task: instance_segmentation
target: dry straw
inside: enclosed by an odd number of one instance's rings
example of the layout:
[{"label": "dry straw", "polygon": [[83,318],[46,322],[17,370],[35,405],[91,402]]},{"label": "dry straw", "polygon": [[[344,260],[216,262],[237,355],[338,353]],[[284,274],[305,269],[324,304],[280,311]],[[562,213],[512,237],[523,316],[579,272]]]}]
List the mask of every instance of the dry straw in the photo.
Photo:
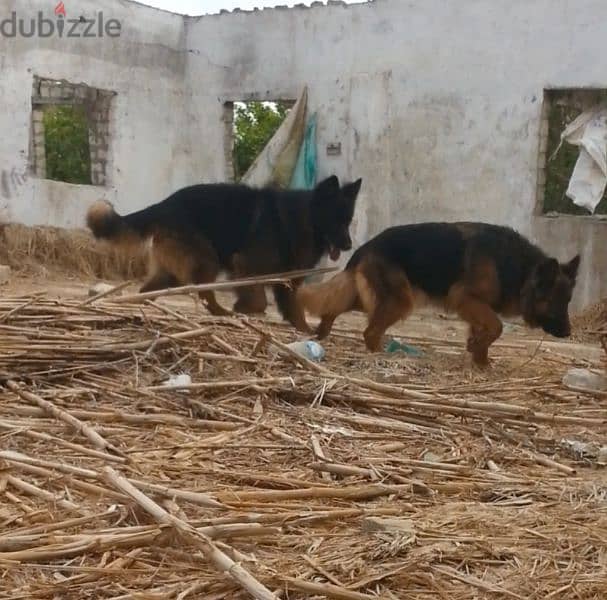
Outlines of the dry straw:
[{"label": "dry straw", "polygon": [[[423,358],[366,353],[355,320],[326,341],[327,359],[318,366],[288,352],[287,344],[298,337],[290,327],[267,320],[211,317],[188,304],[158,299],[137,304],[115,302],[111,295],[85,304],[81,298],[59,300],[39,295],[0,298],[0,342],[2,397],[0,404],[0,598],[206,598],[464,599],[473,598],[603,598],[607,596],[607,496],[604,470],[593,456],[574,453],[564,440],[575,440],[596,448],[607,444],[607,412],[603,398],[566,389],[560,379],[570,366],[601,367],[602,358],[577,357],[572,347],[545,341],[534,356],[538,342],[522,337],[495,345],[493,370],[483,374],[464,361],[462,344],[444,333],[409,338],[425,352]],[[170,376],[188,372],[193,382],[177,388],[166,386]]]},{"label": "dry straw", "polygon": [[104,244],[97,243],[87,231],[76,229],[64,229],[49,227],[28,227],[17,224],[5,224],[0,227],[0,263],[9,265],[14,270],[22,273],[37,275],[51,273],[65,273],[71,276],[95,277],[104,279],[125,278],[129,279],[142,277],[146,273],[147,260],[144,252],[134,257],[129,257]]}]

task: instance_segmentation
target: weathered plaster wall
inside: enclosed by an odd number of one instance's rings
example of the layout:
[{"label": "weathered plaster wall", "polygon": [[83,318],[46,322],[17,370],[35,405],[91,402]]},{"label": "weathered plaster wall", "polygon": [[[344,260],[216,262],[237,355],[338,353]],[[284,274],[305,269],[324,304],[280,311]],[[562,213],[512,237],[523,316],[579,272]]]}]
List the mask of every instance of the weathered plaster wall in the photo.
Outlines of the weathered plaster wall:
[{"label": "weathered plaster wall", "polygon": [[[607,4],[601,0],[513,0],[507,3],[484,0],[377,0],[369,4],[266,10],[187,19],[122,0],[81,1],[77,10],[90,17],[99,11],[123,23],[120,39],[86,40],[0,40],[0,128],[4,141],[0,148],[0,183],[1,219],[79,227],[88,204],[100,195],[114,201],[120,210],[132,210],[158,200],[176,188],[196,181],[218,181],[227,178],[223,102],[253,98],[293,98],[308,84],[310,109],[317,110],[321,176],[334,172],[346,180],[362,176],[364,181],[355,229],[358,244],[388,225],[434,219],[476,219],[513,225],[563,259],[580,250],[584,255],[581,283],[575,300],[578,307],[607,294],[607,222],[566,217],[551,219],[536,216],[537,153],[543,88],[552,87],[607,87],[607,77],[600,59],[607,47],[603,24],[607,21]],[[112,136],[108,184],[105,188],[67,185],[26,177],[24,182],[10,174],[27,174],[31,83],[33,75],[64,79],[118,92],[111,112]],[[0,13],[48,11],[48,0],[10,0]],[[326,145],[341,142],[342,156],[326,156]]]},{"label": "weathered plaster wall", "polygon": [[[67,18],[92,17],[101,11],[106,19],[115,18],[122,22],[122,35],[118,38],[78,39],[48,39],[0,38],[0,130],[3,142],[0,146],[0,219],[33,225],[44,224],[71,227],[82,227],[85,212],[91,202],[101,197],[115,201],[119,208],[129,209],[154,202],[190,177],[195,168],[182,133],[187,127],[186,115],[184,22],[182,17],[142,7],[132,3],[109,0],[90,2],[66,2]],[[109,179],[106,187],[72,185],[35,178],[28,170],[32,83],[33,75],[67,80],[117,92],[110,113],[110,134]],[[47,0],[9,0],[0,6],[0,20],[16,10],[19,17],[36,17],[39,10],[52,19],[55,3]]]},{"label": "weathered plaster wall", "polygon": [[[334,172],[345,178],[363,177],[364,183],[355,233],[359,243],[391,224],[438,219],[472,219],[509,224],[529,235],[563,260],[580,250],[584,257],[581,282],[575,300],[578,307],[607,294],[607,222],[566,217],[551,219],[536,216],[537,158],[543,89],[550,87],[607,87],[607,76],[598,58],[607,50],[604,25],[607,20],[607,4],[599,0],[514,0],[508,3],[479,0],[448,2],[441,0],[378,0],[368,4],[274,10],[205,17],[187,20],[188,80],[200,84],[192,90],[195,104],[201,107],[196,134],[208,141],[199,158],[213,177],[221,174],[222,154],[214,149],[222,144],[221,131],[217,126],[222,101],[253,97],[294,98],[303,84],[309,85],[310,109],[319,111],[319,143],[322,175]],[[334,142],[342,142],[342,157],[325,156],[325,146]]]}]

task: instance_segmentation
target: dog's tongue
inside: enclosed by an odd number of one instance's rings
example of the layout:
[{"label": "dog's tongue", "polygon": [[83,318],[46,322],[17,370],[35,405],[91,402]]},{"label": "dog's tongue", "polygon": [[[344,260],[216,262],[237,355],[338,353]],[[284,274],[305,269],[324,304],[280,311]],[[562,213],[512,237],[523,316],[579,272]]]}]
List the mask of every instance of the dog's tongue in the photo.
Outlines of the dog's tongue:
[{"label": "dog's tongue", "polygon": [[334,246],[330,246],[329,253],[331,259],[335,262],[339,259],[340,255],[340,250]]}]

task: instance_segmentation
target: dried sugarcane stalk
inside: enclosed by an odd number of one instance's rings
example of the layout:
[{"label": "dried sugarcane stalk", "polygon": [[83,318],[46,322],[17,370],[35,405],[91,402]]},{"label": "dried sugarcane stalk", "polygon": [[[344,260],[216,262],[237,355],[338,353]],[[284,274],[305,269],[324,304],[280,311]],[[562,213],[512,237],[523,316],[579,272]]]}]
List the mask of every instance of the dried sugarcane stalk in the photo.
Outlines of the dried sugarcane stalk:
[{"label": "dried sugarcane stalk", "polygon": [[289,584],[295,588],[315,595],[319,595],[338,600],[377,600],[377,596],[365,594],[353,591],[331,584],[323,584],[315,583],[293,578],[283,578],[285,582]]},{"label": "dried sugarcane stalk", "polygon": [[104,467],[104,474],[108,482],[122,492],[129,496],[160,523],[172,526],[186,541],[199,548],[205,557],[216,569],[232,578],[245,590],[258,600],[278,600],[277,596],[259,582],[252,576],[243,567],[236,563],[223,552],[216,547],[208,536],[198,531],[189,524],[170,514],[137,489],[125,478],[110,467]]},{"label": "dried sugarcane stalk", "polygon": [[88,515],[88,512],[77,505],[65,499],[65,498],[56,496],[51,493],[12,475],[7,475],[6,478],[8,483],[14,487],[32,496],[38,497],[57,505],[69,511],[76,512],[81,514]]},{"label": "dried sugarcane stalk", "polygon": [[65,410],[59,408],[52,403],[43,399],[37,395],[22,389],[15,381],[9,380],[5,384],[12,391],[27,401],[37,405],[54,417],[64,422],[88,439],[97,449],[105,451],[110,450],[116,454],[121,455],[123,454],[114,446],[108,442],[91,427],[78,419]]},{"label": "dried sugarcane stalk", "polygon": [[[11,451],[0,451],[0,459],[26,467],[30,467],[29,471],[44,473],[52,476],[54,470],[89,480],[104,481],[102,474],[90,469],[85,469],[62,463],[33,458],[23,454]],[[203,493],[174,489],[156,484],[139,481],[134,479],[129,481],[136,487],[140,486],[148,491],[159,494],[167,498],[177,498],[209,508],[224,508],[223,504],[217,501],[208,495]]]},{"label": "dried sugarcane stalk", "polygon": [[119,463],[125,463],[126,459],[122,457],[91,449],[81,445],[66,441],[61,438],[40,432],[32,431],[34,430],[20,428],[10,423],[0,421],[0,428],[16,432],[31,438],[48,441],[58,444],[82,454],[107,461]]},{"label": "dried sugarcane stalk", "polygon": [[338,498],[354,500],[362,500],[409,492],[410,488],[408,485],[377,485],[352,486],[344,487],[308,488],[288,490],[253,491],[240,491],[220,492],[217,497],[228,503],[234,503],[254,501],[274,501],[300,499]]},{"label": "dried sugarcane stalk", "polygon": [[190,285],[154,291],[122,296],[113,300],[114,303],[132,303],[167,296],[182,295],[205,291],[211,291],[230,290],[242,287],[248,287],[252,285],[275,285],[284,284],[288,285],[292,280],[302,278],[311,275],[322,274],[336,271],[338,269],[332,268],[325,268],[321,269],[312,269],[292,271],[271,275],[244,278],[206,284]]}]

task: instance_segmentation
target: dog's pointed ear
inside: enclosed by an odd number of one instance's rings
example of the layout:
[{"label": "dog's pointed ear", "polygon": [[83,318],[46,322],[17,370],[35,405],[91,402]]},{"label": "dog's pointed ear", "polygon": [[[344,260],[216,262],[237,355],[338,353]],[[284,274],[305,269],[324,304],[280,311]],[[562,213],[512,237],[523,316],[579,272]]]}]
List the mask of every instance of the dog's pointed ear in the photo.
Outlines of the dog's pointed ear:
[{"label": "dog's pointed ear", "polygon": [[336,175],[332,175],[325,179],[316,185],[315,190],[317,194],[325,196],[328,195],[337,194],[339,191],[339,181]]},{"label": "dog's pointed ear", "polygon": [[344,185],[342,189],[342,193],[347,199],[354,200],[356,199],[360,191],[362,183],[362,178],[360,178],[354,182]]},{"label": "dog's pointed ear", "polygon": [[571,261],[561,266],[563,271],[571,281],[575,282],[577,277],[581,259],[581,257],[578,253]]},{"label": "dog's pointed ear", "polygon": [[548,258],[541,262],[536,268],[535,276],[539,287],[544,290],[549,290],[554,284],[559,272],[559,264],[557,260],[553,258]]}]

